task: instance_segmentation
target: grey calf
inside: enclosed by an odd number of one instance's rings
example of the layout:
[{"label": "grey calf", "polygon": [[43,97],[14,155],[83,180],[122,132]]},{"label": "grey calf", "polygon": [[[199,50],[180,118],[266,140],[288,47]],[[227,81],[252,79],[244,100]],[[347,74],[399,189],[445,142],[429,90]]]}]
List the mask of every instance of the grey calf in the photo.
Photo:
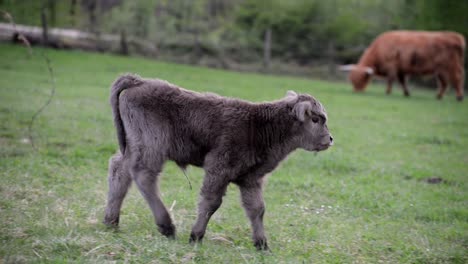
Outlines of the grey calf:
[{"label": "grey calf", "polygon": [[160,232],[167,237],[175,237],[175,228],[168,212],[158,194],[157,179],[165,160],[172,160],[182,168],[192,165],[204,168],[205,174],[198,206],[198,216],[191,233],[190,242],[202,241],[208,222],[213,213],[219,208],[229,183],[234,183],[239,186],[243,206],[251,222],[254,244],[258,250],[268,250],[263,224],[263,217],[265,209],[262,190],[264,176],[273,170],[289,153],[298,148],[310,151],[323,151],[334,143],[326,124],[327,118],[325,110],[317,100],[309,95],[290,92],[282,99],[274,102],[256,103],[222,97],[216,95],[195,93],[157,79],[143,79],[135,75],[120,76],[113,84],[110,97],[120,149],[109,161],[109,192],[104,224],[118,226],[121,205],[133,178],[133,180],[150,207]]}]

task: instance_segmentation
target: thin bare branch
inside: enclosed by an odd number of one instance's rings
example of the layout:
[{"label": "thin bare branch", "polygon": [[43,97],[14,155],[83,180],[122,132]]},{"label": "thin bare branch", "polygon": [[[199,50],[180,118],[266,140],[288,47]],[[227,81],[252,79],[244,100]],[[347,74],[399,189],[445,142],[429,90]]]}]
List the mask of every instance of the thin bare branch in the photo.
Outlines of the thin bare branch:
[{"label": "thin bare branch", "polygon": [[[36,119],[51,102],[55,94],[56,88],[56,84],[55,77],[51,61],[44,51],[42,51],[38,54],[45,60],[49,75],[50,80],[52,87],[51,92],[47,100],[34,114],[28,124],[28,137],[30,142],[33,149],[37,151],[38,150],[34,142],[33,133],[33,126]],[[26,37],[22,33],[17,32],[16,38],[27,47],[29,55],[33,55],[33,50],[30,43]],[[12,25],[16,32],[16,25],[12,16],[7,12],[3,10],[0,10],[0,13],[5,20]]]}]

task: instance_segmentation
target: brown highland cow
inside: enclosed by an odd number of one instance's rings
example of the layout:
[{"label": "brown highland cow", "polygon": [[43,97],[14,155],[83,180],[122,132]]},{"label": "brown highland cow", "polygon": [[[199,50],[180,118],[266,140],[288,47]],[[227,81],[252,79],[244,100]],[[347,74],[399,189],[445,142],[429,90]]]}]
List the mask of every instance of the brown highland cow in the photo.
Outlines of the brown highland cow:
[{"label": "brown highland cow", "polygon": [[353,85],[355,91],[363,91],[366,87],[372,75],[383,77],[387,79],[387,88],[386,93],[390,95],[393,81],[396,80],[401,84],[405,97],[410,95],[407,85],[407,77],[411,75],[434,75],[437,79],[439,90],[437,96],[438,100],[442,98],[448,85],[455,87],[457,99],[462,102],[464,93],[463,89],[464,83],[464,63],[465,41],[464,37],[460,34],[453,32],[404,31],[389,31],[378,36],[366,50],[356,65],[345,65],[340,67],[341,70],[350,71],[349,78]]}]

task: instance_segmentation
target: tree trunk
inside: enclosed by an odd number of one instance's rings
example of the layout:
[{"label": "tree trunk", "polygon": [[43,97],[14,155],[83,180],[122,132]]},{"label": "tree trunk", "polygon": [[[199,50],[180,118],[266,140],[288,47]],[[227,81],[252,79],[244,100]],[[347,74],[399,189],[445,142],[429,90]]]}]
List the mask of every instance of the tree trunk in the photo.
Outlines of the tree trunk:
[{"label": "tree trunk", "polygon": [[191,60],[191,64],[197,64],[203,55],[202,52],[199,33],[198,29],[196,29],[193,31],[194,41],[193,56]]},{"label": "tree trunk", "polygon": [[97,10],[97,0],[82,0],[81,3],[85,10],[86,10],[88,18],[88,31],[95,34],[98,34],[98,29]]},{"label": "tree trunk", "polygon": [[263,62],[265,70],[269,70],[270,66],[271,56],[271,47],[272,31],[270,26],[266,31],[264,37],[264,57]]},{"label": "tree trunk", "polygon": [[120,54],[124,55],[128,55],[129,53],[128,46],[126,38],[126,33],[124,29],[121,30],[120,39]]},{"label": "tree trunk", "polygon": [[41,9],[41,15],[42,33],[42,41],[44,45],[48,45],[48,27],[46,13],[46,11],[44,5]]},{"label": "tree trunk", "polygon": [[336,53],[335,46],[333,40],[330,40],[328,43],[328,52],[327,50],[328,56],[328,77],[329,79],[333,79],[336,74],[336,63],[335,65],[336,57]]},{"label": "tree trunk", "polygon": [[49,19],[51,27],[54,27],[56,24],[56,0],[48,0],[47,2],[49,15]]},{"label": "tree trunk", "polygon": [[76,8],[77,0],[71,0],[70,5],[69,13],[70,17],[70,22],[73,28],[75,26],[75,22]]}]

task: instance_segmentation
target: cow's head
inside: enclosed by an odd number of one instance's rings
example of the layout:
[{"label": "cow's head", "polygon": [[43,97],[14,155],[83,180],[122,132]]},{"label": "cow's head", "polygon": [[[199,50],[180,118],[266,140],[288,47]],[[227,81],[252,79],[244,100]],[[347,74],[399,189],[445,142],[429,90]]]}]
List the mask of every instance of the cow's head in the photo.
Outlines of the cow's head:
[{"label": "cow's head", "polygon": [[333,145],[333,138],[327,127],[327,114],[321,103],[313,97],[307,94],[301,94],[299,95],[292,91],[287,92],[286,99],[291,107],[291,113],[294,117],[295,123],[292,128],[298,147],[310,151],[320,151],[328,149],[329,147]]},{"label": "cow's head", "polygon": [[345,65],[338,67],[343,71],[350,71],[348,79],[352,82],[354,89],[354,91],[363,91],[366,87],[371,77],[374,73],[374,71],[371,67],[355,65]]}]

